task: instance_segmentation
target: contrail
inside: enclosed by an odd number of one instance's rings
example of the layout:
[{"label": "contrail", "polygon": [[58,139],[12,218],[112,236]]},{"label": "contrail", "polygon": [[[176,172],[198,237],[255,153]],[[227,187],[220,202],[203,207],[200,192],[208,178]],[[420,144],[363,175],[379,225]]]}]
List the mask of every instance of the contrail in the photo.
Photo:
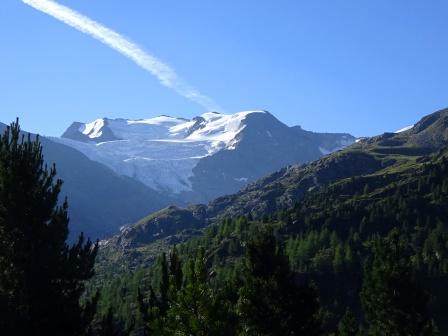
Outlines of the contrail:
[{"label": "contrail", "polygon": [[215,111],[223,110],[216,104],[212,98],[202,94],[178,76],[174,70],[160,60],[146,52],[140,47],[122,35],[83,15],[65,6],[59,4],[51,0],[22,0],[22,2],[61,21],[70,26],[96,39],[127,57],[133,61],[138,65],[158,78],[161,84],[172,89],[182,96],[190,100],[199,104],[208,110]]}]

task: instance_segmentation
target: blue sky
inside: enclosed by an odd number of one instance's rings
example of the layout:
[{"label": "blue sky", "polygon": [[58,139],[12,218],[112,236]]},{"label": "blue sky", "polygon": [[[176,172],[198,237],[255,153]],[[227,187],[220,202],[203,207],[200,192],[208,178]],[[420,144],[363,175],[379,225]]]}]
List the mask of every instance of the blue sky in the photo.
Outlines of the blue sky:
[{"label": "blue sky", "polygon": [[[411,124],[426,114],[448,106],[448,2],[444,0],[364,1],[235,0],[217,1],[142,0],[126,1],[96,0],[60,0],[59,2],[124,35],[174,69],[177,74],[202,93],[212,98],[229,113],[253,109],[267,109],[285,123],[316,131],[349,132],[357,136],[366,136],[394,130]],[[8,123],[19,115],[23,129],[47,135],[60,135],[72,121],[89,121],[101,117],[143,118],[162,114],[190,117],[206,112],[204,108],[160,84],[156,78],[120,54],[90,37],[16,0],[3,0],[0,15],[0,121]]]}]

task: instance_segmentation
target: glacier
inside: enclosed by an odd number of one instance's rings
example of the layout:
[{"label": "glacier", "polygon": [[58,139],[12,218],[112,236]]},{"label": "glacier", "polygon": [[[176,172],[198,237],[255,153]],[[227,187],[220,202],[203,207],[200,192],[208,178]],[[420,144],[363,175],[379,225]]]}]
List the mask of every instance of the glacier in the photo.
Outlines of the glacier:
[{"label": "glacier", "polygon": [[155,190],[177,194],[186,191],[191,191],[192,187],[190,179],[193,175],[193,170],[201,158],[212,155],[222,150],[234,150],[238,143],[238,135],[246,126],[244,121],[248,115],[255,113],[266,113],[266,111],[241,111],[234,114],[223,114],[215,112],[208,112],[192,119],[177,118],[164,115],[152,118],[135,120],[129,119],[114,119],[102,118],[89,123],[74,123],[61,138],[50,138],[53,140],[77,149],[90,159],[101,163],[109,167],[118,174],[132,177],[142,182]]}]

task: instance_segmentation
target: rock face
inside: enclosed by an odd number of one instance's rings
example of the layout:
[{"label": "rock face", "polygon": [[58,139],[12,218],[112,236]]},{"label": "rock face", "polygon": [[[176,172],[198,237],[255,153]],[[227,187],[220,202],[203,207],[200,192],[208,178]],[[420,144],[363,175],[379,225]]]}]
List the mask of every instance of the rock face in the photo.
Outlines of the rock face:
[{"label": "rock face", "polygon": [[100,119],[88,125],[77,122],[75,122],[66,130],[62,136],[63,138],[67,138],[83,142],[88,142],[92,140],[98,143],[108,141],[121,140],[114,135],[109,127],[109,123],[107,119]]},{"label": "rock face", "polygon": [[353,143],[355,138],[348,134],[323,134],[306,131],[297,126],[288,128],[267,111],[247,111],[229,115],[210,112],[189,120],[165,116],[139,120],[113,119],[102,118],[87,124],[74,122],[59,139],[52,139],[81,151],[92,160],[102,163],[119,174],[131,177],[158,191],[166,194],[179,200],[178,204],[185,203],[203,203],[220,196],[236,192],[246,185],[287,165],[308,162]]}]

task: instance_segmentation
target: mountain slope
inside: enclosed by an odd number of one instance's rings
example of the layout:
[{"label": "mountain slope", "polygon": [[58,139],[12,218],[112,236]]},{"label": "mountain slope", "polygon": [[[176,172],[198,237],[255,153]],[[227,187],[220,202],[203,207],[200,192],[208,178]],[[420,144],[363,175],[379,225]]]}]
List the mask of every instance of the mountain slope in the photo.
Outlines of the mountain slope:
[{"label": "mountain slope", "polygon": [[[249,216],[259,218],[283,209],[291,208],[302,200],[306,195],[337,184],[346,187],[341,189],[340,195],[342,199],[353,194],[357,190],[353,183],[346,183],[355,179],[364,187],[367,182],[380,189],[382,183],[394,183],[413,173],[422,162],[448,145],[447,129],[448,109],[435,113],[419,121],[413,128],[401,133],[388,133],[358,142],[345,149],[308,164],[287,167],[248,186],[236,194],[218,198],[207,205],[192,206],[186,209],[195,220],[194,228],[169,220],[171,213],[174,218],[180,209],[174,207],[164,210],[163,214],[165,228],[155,226],[159,216],[155,214],[135,225],[128,227],[124,233],[108,240],[107,246],[103,250],[105,254],[120,254],[124,259],[128,258],[130,252],[133,256],[133,265],[138,264],[138,257],[147,258],[146,253],[135,254],[134,248],[140,246],[140,242],[159,244],[169,243],[173,239],[177,241],[186,240],[191,233],[179,235],[183,230],[200,228],[228,217]],[[159,253],[149,245],[145,249],[150,254]],[[144,237],[146,232],[152,232],[152,237]],[[172,232],[178,232],[174,239]],[[193,230],[193,235],[198,233]]]},{"label": "mountain slope", "polygon": [[[102,164],[89,160],[86,156],[72,148],[59,143],[54,142],[47,138],[40,137],[43,148],[44,157],[48,165],[56,164],[58,178],[63,179],[62,197],[67,196],[69,203],[70,227],[70,235],[72,239],[82,232],[93,239],[100,238],[116,233],[121,226],[134,222],[148,213],[148,209],[155,211],[169,204],[171,200],[139,182],[127,177],[118,175]],[[6,125],[0,123],[0,133],[5,129]]]},{"label": "mountain slope", "polygon": [[179,199],[193,203],[206,202],[219,196],[236,192],[248,183],[279,169],[285,165],[308,162],[316,159],[327,153],[353,143],[354,137],[347,134],[322,134],[305,131],[298,127],[288,127],[266,111],[245,111],[230,115],[209,112],[190,120],[165,116],[142,120],[112,119],[103,118],[88,124],[73,123],[60,139],[53,139],[79,150],[93,160],[103,163],[118,173],[132,177],[159,191],[173,195]]},{"label": "mountain slope", "polygon": [[[332,334],[348,309],[353,313],[356,324],[360,324],[365,328],[368,322],[364,304],[365,288],[372,283],[366,279],[377,258],[382,261],[374,284],[378,289],[372,293],[376,308],[386,312],[379,317],[384,321],[401,319],[401,312],[412,313],[416,304],[424,321],[433,318],[442,335],[447,334],[448,232],[448,138],[444,138],[448,109],[431,115],[432,122],[424,127],[427,117],[403,134],[386,133],[304,166],[291,167],[251,185],[228,201],[227,196],[207,206],[195,206],[188,209],[168,208],[145,218],[136,224],[124,230],[122,234],[104,242],[99,257],[97,268],[100,277],[125,271],[128,277],[114,277],[114,286],[108,286],[102,277],[100,281],[106,293],[119,299],[109,300],[118,314],[122,306],[134,304],[136,295],[122,295],[138,285],[157,288],[161,274],[159,255],[177,243],[178,258],[185,260],[203,250],[211,287],[231,288],[237,293],[241,285],[245,253],[248,243],[256,232],[267,226],[273,229],[295,272],[298,280],[312,279],[318,289],[320,303],[326,316],[321,326],[328,334]],[[271,204],[272,208],[252,210],[258,203]],[[259,220],[237,216],[250,213],[257,215]],[[406,322],[403,326],[415,331],[415,325]],[[391,247],[387,255],[378,246]],[[129,269],[136,270],[134,280],[129,275]],[[126,321],[129,315],[121,314],[121,320]],[[416,287],[408,287],[410,279]]]},{"label": "mountain slope", "polygon": [[411,128],[404,132],[396,133],[388,133],[356,142],[347,148],[306,165],[287,167],[248,186],[237,194],[219,198],[209,204],[206,211],[212,216],[241,215],[250,213],[254,216],[260,216],[295,204],[306,192],[337,181],[346,178],[377,173],[392,174],[400,171],[418,161],[420,157],[436,153],[448,144],[448,108],[434,113],[423,118]]}]

